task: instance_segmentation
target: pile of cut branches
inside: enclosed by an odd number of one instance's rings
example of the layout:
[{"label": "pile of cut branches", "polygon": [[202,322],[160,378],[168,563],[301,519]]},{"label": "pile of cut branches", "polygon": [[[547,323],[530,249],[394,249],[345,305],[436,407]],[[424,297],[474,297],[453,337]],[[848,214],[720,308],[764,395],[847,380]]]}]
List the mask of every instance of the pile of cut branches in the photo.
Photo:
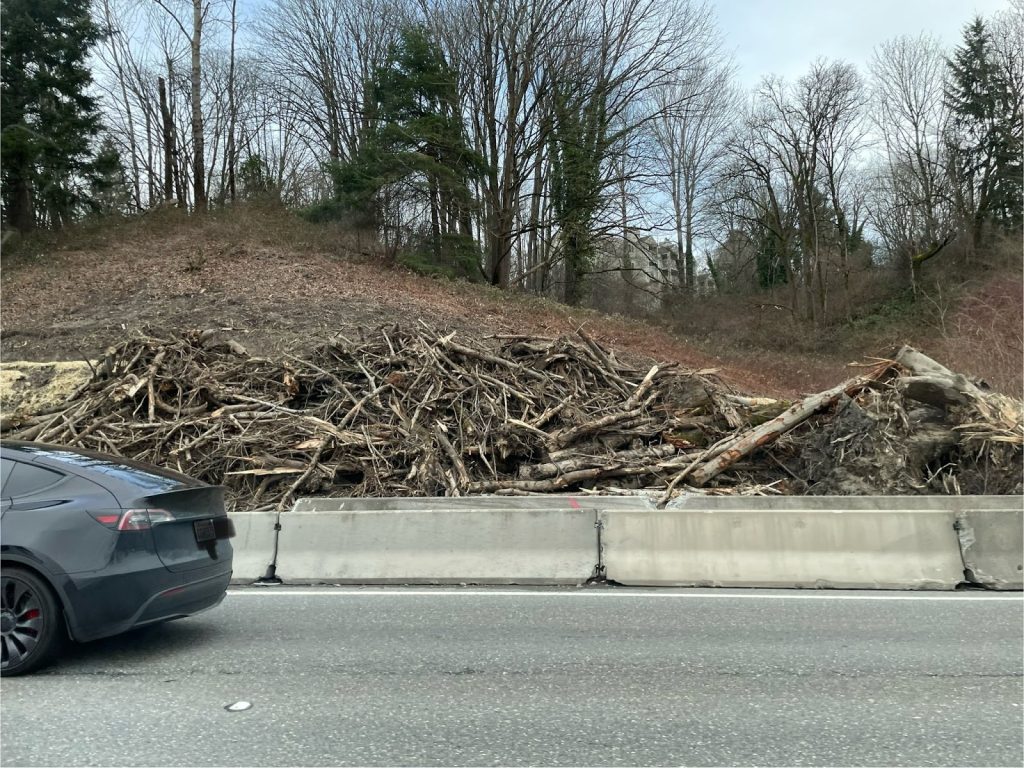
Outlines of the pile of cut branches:
[{"label": "pile of cut branches", "polygon": [[[922,390],[931,395],[948,385],[947,402],[933,406],[957,422],[945,430],[980,463],[1005,465],[1001,478],[1020,464],[1022,437],[1019,403],[967,388],[954,374],[929,371],[932,382],[923,384],[907,359],[881,361],[843,384],[795,403],[740,396],[728,390],[710,371],[690,372],[665,364],[637,367],[625,363],[582,331],[572,338],[504,336],[472,341],[422,325],[413,329],[389,327],[357,340],[337,336],[314,348],[310,355],[277,361],[254,357],[218,330],[192,331],[166,338],[135,337],[109,349],[89,380],[62,405],[46,412],[6,416],[0,428],[6,437],[85,447],[164,465],[227,487],[234,508],[284,509],[299,495],[382,496],[408,495],[523,494],[572,491],[653,494],[665,501],[678,492],[749,493],[849,492],[826,481],[838,463],[828,446],[817,445],[825,433],[846,447],[852,438],[833,434],[853,404],[887,403],[851,426],[864,448],[856,457],[882,455],[864,433],[894,434],[892,409]],[[939,485],[918,482],[911,466],[908,487],[865,492],[957,492],[957,468],[938,469]]]}]

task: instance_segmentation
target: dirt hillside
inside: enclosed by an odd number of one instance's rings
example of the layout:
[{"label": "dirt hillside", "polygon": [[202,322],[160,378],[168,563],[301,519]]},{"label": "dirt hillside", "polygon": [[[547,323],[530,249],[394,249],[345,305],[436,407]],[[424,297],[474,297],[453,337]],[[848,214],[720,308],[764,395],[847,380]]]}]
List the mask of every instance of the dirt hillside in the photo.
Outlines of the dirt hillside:
[{"label": "dirt hillside", "polygon": [[691,343],[657,326],[481,286],[427,277],[387,264],[380,255],[348,233],[329,226],[308,224],[283,211],[243,209],[209,215],[199,222],[168,210],[128,223],[81,229],[52,239],[25,242],[4,251],[0,298],[0,356],[5,361],[94,360],[106,348],[141,330],[154,335],[188,329],[225,328],[253,354],[296,354],[337,332],[353,335],[386,324],[410,325],[422,320],[437,328],[478,335],[519,333],[555,337],[581,328],[623,356],[675,362],[694,370],[717,368],[722,382],[740,392],[786,397],[828,388],[849,375],[848,363],[888,354],[894,349],[867,344],[852,354],[846,351],[829,355],[742,351],[726,343]]}]

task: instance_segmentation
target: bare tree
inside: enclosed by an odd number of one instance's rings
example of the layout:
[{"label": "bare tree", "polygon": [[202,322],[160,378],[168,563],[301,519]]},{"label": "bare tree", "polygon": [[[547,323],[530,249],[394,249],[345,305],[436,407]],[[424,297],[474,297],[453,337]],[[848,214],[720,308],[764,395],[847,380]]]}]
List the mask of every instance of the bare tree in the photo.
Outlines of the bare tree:
[{"label": "bare tree", "polygon": [[237,0],[230,0],[230,44],[228,85],[229,115],[227,142],[225,157],[227,176],[227,191],[232,202],[236,200],[236,188],[235,171],[237,162],[236,133],[238,113],[236,99],[236,50],[237,16]]},{"label": "bare tree", "polygon": [[343,3],[336,0],[270,0],[255,29],[261,48],[267,53],[267,68],[279,88],[280,108],[284,119],[305,127],[310,150],[336,163],[354,158],[366,124],[365,106],[367,97],[365,89],[397,31],[402,5],[396,0],[355,0]]},{"label": "bare tree", "polygon": [[852,321],[853,311],[851,303],[851,252],[861,242],[864,224],[862,215],[864,190],[855,162],[866,141],[867,125],[865,110],[867,99],[863,82],[854,68],[844,63],[815,69],[812,74],[818,79],[814,86],[823,94],[827,115],[818,144],[821,160],[821,184],[831,207],[832,246],[838,252],[846,319]]},{"label": "bare tree", "polygon": [[209,4],[204,5],[203,0],[191,0],[192,19],[190,27],[186,27],[176,11],[164,0],[154,0],[165,11],[188,41],[191,56],[190,81],[193,202],[194,211],[200,212],[206,210],[207,202],[205,162],[205,146],[203,126],[202,85],[202,38],[206,16],[210,8]]},{"label": "bare tree", "polygon": [[704,63],[710,18],[707,7],[684,0],[668,3],[651,0],[604,0],[580,8],[581,17],[569,40],[571,56],[559,61],[552,77],[556,101],[555,141],[561,155],[563,185],[555,192],[564,259],[565,299],[571,303],[579,298],[577,283],[585,273],[602,223],[619,221],[612,200],[623,182],[616,175],[619,158],[630,155],[633,142],[652,125],[665,110],[680,107],[658,99],[668,93],[667,87]]},{"label": "bare tree", "polygon": [[790,308],[795,317],[799,310],[800,302],[798,255],[798,191],[793,182],[787,155],[766,125],[772,118],[759,98],[746,107],[740,122],[730,139],[726,162],[717,184],[716,209],[724,234],[720,241],[719,256],[733,262],[731,270],[716,269],[715,261],[709,261],[709,268],[719,293],[727,289],[727,278],[750,271],[762,287],[772,289],[781,282],[788,287]]},{"label": "bare tree", "polygon": [[935,255],[949,242],[952,229],[951,194],[945,147],[945,138],[949,118],[943,95],[943,80],[946,66],[944,50],[935,38],[922,34],[917,37],[900,37],[884,43],[875,50],[871,65],[873,80],[873,119],[885,149],[885,163],[876,182],[871,209],[873,223],[899,265],[905,266],[913,286],[922,263]]},{"label": "bare tree", "polygon": [[653,133],[658,149],[657,163],[663,187],[667,190],[671,203],[676,245],[677,268],[683,287],[691,291],[695,288],[696,269],[694,243],[701,220],[708,211],[711,187],[719,165],[725,154],[728,131],[736,117],[737,92],[733,86],[731,65],[720,58],[715,46],[703,52],[706,59],[683,71],[681,80],[667,86],[659,96],[660,115],[653,125]]},{"label": "bare tree", "polygon": [[107,63],[116,79],[118,96],[125,120],[121,135],[124,139],[120,142],[127,151],[131,172],[130,182],[136,209],[142,208],[140,157],[133,105],[133,101],[129,94],[129,86],[130,76],[125,59],[131,56],[129,45],[123,30],[116,18],[118,11],[112,8],[111,0],[102,0],[99,9],[103,26],[108,32],[98,48],[99,58]]},{"label": "bare tree", "polygon": [[[861,120],[862,97],[860,79],[850,65],[819,61],[792,86],[779,79],[766,79],[732,146],[732,171],[740,197],[757,214],[757,227],[771,234],[769,258],[779,261],[792,292],[792,306],[818,325],[827,321],[832,272],[844,274],[844,287],[848,287],[850,237],[860,226],[860,205],[850,173],[852,161],[864,136]],[[850,212],[857,208],[856,223]]]},{"label": "bare tree", "polygon": [[446,48],[446,57],[461,77],[460,90],[474,148],[488,161],[488,169],[480,186],[481,232],[486,255],[485,278],[494,285],[509,286],[517,238],[521,234],[517,222],[520,204],[537,190],[530,185],[544,173],[536,164],[551,127],[546,111],[550,77],[545,65],[560,44],[560,34],[572,26],[572,0],[453,0],[448,5],[436,6],[432,24]]}]

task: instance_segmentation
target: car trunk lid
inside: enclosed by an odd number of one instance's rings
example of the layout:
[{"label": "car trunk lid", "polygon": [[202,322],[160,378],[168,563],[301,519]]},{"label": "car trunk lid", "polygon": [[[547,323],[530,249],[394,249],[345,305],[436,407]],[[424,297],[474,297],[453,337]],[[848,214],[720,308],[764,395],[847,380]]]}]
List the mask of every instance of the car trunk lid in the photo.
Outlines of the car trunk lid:
[{"label": "car trunk lid", "polygon": [[143,497],[140,506],[147,508],[152,524],[152,534],[158,556],[169,570],[179,572],[209,567],[219,560],[230,557],[231,551],[229,540],[234,534],[234,527],[226,513],[224,503],[224,489],[219,486],[188,487]]}]

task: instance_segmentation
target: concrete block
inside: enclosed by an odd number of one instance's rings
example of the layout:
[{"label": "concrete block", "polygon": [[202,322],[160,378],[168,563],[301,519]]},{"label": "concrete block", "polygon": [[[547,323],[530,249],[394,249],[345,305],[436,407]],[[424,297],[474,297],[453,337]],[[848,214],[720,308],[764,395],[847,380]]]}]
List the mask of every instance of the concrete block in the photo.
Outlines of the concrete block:
[{"label": "concrete block", "polygon": [[249,583],[259,579],[265,574],[268,564],[272,563],[275,533],[274,528],[277,517],[276,512],[234,512],[229,515],[235,526],[236,535],[231,541],[234,553],[232,583]]},{"label": "concrete block", "polygon": [[673,508],[653,512],[611,511],[601,512],[603,557],[608,579],[630,585],[922,589],[952,589],[965,578],[955,529],[956,511],[944,500],[914,501],[904,506],[902,498],[876,497],[722,498],[692,497],[678,501]]},{"label": "concrete block", "polygon": [[590,510],[623,509],[639,510],[656,508],[653,500],[643,497],[621,496],[596,496],[584,494],[546,494],[542,496],[515,497],[488,495],[455,498],[443,497],[376,497],[366,498],[344,497],[319,497],[298,499],[293,508],[293,512],[384,511],[486,510],[504,510],[513,509],[521,511],[535,510],[552,511],[561,509],[568,510],[585,508]]},{"label": "concrete block", "polygon": [[573,584],[585,582],[594,572],[597,561],[596,511],[592,508],[554,508],[529,500],[521,505],[519,499],[335,499],[301,500],[292,511],[282,514],[277,574],[286,581],[326,581],[340,583],[512,583]]},{"label": "concrete block", "polygon": [[1024,590],[1024,501],[1019,497],[1005,497],[1004,509],[980,509],[967,507],[957,514],[957,526],[960,546],[966,575],[969,581],[990,589],[1003,590]]}]

